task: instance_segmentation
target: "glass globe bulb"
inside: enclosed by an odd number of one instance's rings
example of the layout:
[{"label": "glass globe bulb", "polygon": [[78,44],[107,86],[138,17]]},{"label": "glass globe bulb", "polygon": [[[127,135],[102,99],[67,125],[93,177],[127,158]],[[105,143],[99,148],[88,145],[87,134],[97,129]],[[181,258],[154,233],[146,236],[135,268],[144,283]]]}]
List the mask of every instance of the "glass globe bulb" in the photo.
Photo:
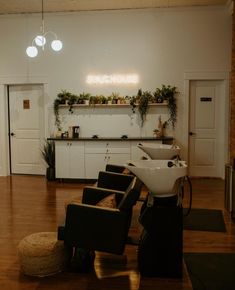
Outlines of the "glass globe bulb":
[{"label": "glass globe bulb", "polygon": [[34,46],[29,46],[28,48],[27,46],[26,53],[27,55],[32,58],[37,56],[38,52],[37,48]]},{"label": "glass globe bulb", "polygon": [[62,49],[63,45],[61,41],[59,40],[53,40],[51,44],[51,48],[55,51],[60,51]]},{"label": "glass globe bulb", "polygon": [[35,41],[36,45],[40,46],[44,46],[46,43],[46,38],[44,36],[40,35],[39,35],[35,37]]}]

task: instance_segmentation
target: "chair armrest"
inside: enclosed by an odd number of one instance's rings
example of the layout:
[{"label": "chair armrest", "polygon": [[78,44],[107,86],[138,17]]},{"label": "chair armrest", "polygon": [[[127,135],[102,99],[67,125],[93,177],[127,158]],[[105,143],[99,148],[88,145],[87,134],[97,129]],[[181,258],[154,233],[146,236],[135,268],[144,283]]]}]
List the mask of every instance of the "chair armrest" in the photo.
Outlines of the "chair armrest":
[{"label": "chair armrest", "polygon": [[123,173],[126,168],[126,167],[120,165],[108,164],[107,163],[105,170],[110,172]]},{"label": "chair armrest", "polygon": [[111,172],[104,171],[100,171],[99,173],[97,185],[99,187],[110,189],[118,190],[120,191],[124,191],[127,189],[134,177],[133,175],[123,174]]},{"label": "chair armrest", "polygon": [[115,196],[123,197],[122,196],[126,193],[122,191],[108,189],[104,188],[94,187],[90,186],[86,186],[83,190],[82,203],[85,204],[95,205],[96,204],[101,200],[106,197],[112,194],[115,194]]},{"label": "chair armrest", "polygon": [[128,219],[127,214],[121,212],[117,209],[98,207],[92,205],[82,204],[68,204],[67,210],[64,234],[64,240],[67,245],[74,246],[101,251],[105,251],[113,253],[120,254],[123,252],[127,237],[128,227]]}]

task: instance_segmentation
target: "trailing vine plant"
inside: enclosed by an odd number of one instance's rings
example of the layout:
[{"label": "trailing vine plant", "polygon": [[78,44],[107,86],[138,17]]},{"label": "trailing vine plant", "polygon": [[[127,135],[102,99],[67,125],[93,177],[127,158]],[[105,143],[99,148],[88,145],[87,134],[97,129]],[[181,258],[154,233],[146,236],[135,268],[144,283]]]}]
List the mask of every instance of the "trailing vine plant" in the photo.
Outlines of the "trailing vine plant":
[{"label": "trailing vine plant", "polygon": [[149,102],[152,98],[151,92],[147,91],[142,92],[142,90],[139,90],[137,96],[139,101],[138,105],[138,109],[141,119],[141,127],[143,126],[144,122],[146,119],[146,117],[149,105]]},{"label": "trailing vine plant", "polygon": [[162,85],[161,92],[163,99],[167,101],[168,110],[169,110],[170,117],[168,121],[169,122],[171,123],[173,129],[175,128],[175,124],[177,120],[177,109],[176,98],[175,96],[178,92],[176,87],[168,85],[169,86]]},{"label": "trailing vine plant", "polygon": [[130,99],[130,104],[132,111],[133,115],[135,113],[136,105],[136,96],[132,96]]},{"label": "trailing vine plant", "polygon": [[60,101],[59,99],[55,99],[53,104],[55,119],[55,124],[58,130],[60,131],[62,130],[61,125],[61,121],[59,115],[59,109]]},{"label": "trailing vine plant", "polygon": [[72,113],[73,113],[73,105],[77,103],[79,98],[77,95],[71,94],[70,94],[68,98],[69,112]]}]

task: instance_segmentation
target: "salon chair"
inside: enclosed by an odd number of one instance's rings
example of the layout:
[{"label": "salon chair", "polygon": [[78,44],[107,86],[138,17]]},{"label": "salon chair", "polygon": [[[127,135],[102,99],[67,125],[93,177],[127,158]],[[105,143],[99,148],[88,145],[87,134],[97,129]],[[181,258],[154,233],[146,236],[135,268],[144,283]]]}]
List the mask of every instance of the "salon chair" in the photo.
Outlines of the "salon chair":
[{"label": "salon chair", "polygon": [[[64,240],[65,245],[71,253],[71,259],[73,259],[74,251],[73,249],[90,249],[86,252],[98,251],[116,254],[123,254],[127,240],[132,216],[132,209],[138,200],[141,192],[142,183],[136,176],[109,172],[100,172],[96,187],[88,186],[84,187],[82,201],[82,203],[71,203],[67,205],[65,225],[58,228],[58,240]],[[111,208],[110,207],[98,206],[98,202],[110,196],[113,196],[115,200],[116,206]]]}]

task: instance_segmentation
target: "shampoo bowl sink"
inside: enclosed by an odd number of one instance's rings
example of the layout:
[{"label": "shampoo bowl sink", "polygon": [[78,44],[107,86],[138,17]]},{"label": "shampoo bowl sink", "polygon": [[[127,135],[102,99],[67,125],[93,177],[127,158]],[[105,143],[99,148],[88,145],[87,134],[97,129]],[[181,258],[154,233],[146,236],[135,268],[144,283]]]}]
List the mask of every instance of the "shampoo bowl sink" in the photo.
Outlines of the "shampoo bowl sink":
[{"label": "shampoo bowl sink", "polygon": [[136,146],[145,152],[148,154],[151,159],[158,159],[163,160],[168,159],[168,160],[175,156],[180,154],[180,147],[175,145],[160,144],[148,143],[141,143]]},{"label": "shampoo bowl sink", "polygon": [[[136,161],[131,161],[127,164],[125,166],[141,180],[147,187],[153,196],[160,196],[164,197],[176,195],[178,193],[178,189],[176,185],[176,180],[187,175],[187,166],[185,161],[164,160],[140,160]],[[174,164],[170,167],[168,166]]]}]

